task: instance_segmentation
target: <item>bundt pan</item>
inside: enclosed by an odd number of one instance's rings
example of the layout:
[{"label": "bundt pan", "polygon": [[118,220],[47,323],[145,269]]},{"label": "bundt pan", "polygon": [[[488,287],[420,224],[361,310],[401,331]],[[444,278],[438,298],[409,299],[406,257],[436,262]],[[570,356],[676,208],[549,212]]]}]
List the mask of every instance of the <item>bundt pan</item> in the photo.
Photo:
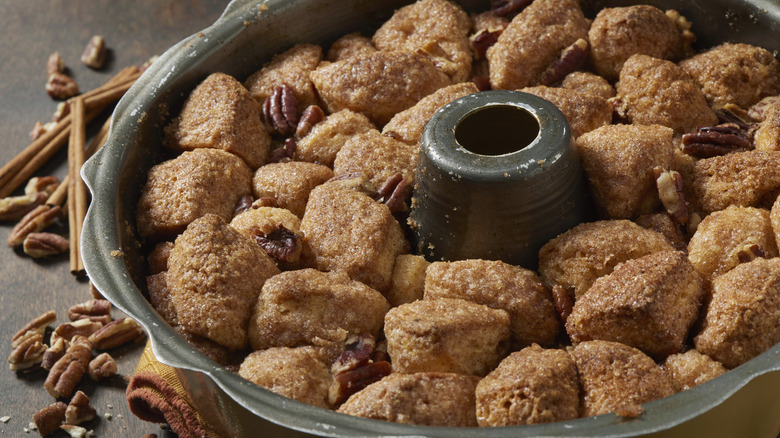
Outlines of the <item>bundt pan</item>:
[{"label": "bundt pan", "polygon": [[[774,437],[780,428],[780,344],[727,374],[692,389],[645,405],[643,415],[628,421],[612,414],[543,425],[469,429],[411,426],[352,417],[296,402],[266,391],[211,361],[178,336],[145,299],[145,266],[135,228],[135,208],[147,170],[153,165],[162,144],[162,129],[181,105],[187,93],[211,72],[222,71],[243,80],[273,55],[301,42],[315,42],[326,45],[345,33],[359,30],[369,34],[407,0],[233,0],[214,25],[180,42],[160,57],[123,98],[115,110],[108,144],[84,166],[82,173],[93,195],[81,241],[86,269],[92,282],[114,305],[137,320],[148,331],[156,358],[175,368],[200,412],[222,436],[419,436],[458,437],[646,436],[663,437],[715,436],[720,437]],[[780,50],[780,3],[774,0],[646,0],[661,9],[676,8],[693,22],[700,48],[726,41],[753,43],[776,53]],[[637,0],[583,1],[587,16],[593,17],[596,8],[637,4]],[[468,10],[488,9],[488,1],[464,0],[460,3]]]}]

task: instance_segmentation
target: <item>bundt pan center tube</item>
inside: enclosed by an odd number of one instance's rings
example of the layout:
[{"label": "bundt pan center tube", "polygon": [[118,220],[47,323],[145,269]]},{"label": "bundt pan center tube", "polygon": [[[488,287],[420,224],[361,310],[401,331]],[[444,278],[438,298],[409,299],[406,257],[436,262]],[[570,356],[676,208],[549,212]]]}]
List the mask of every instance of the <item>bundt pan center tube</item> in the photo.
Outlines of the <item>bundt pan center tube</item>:
[{"label": "bundt pan center tube", "polygon": [[[143,325],[150,337],[154,353],[159,360],[177,369],[180,378],[200,413],[220,436],[317,436],[348,437],[413,436],[460,437],[550,437],[554,436],[603,437],[649,436],[658,437],[716,436],[721,437],[763,437],[777,431],[780,421],[780,345],[776,345],[759,356],[720,377],[689,390],[643,405],[644,413],[634,420],[624,420],[613,414],[542,425],[489,428],[434,428],[383,422],[343,415],[290,400],[261,388],[213,362],[182,339],[151,306],[145,296],[145,276],[148,272],[135,229],[135,210],[147,172],[160,155],[164,127],[178,111],[188,93],[212,72],[224,72],[242,80],[275,55],[302,41],[328,45],[338,37],[357,30],[369,35],[396,9],[410,2],[399,0],[233,0],[215,24],[173,46],[154,63],[120,101],[114,113],[108,144],[81,169],[93,196],[81,240],[84,261],[90,280],[113,304]],[[625,0],[583,1],[583,7],[590,18],[597,8],[646,3],[665,9],[674,8],[693,22],[700,47],[709,47],[725,41],[751,43],[777,53],[780,49],[780,4],[773,0],[650,0],[641,2]],[[470,11],[487,10],[489,1],[467,0],[458,2]]]}]

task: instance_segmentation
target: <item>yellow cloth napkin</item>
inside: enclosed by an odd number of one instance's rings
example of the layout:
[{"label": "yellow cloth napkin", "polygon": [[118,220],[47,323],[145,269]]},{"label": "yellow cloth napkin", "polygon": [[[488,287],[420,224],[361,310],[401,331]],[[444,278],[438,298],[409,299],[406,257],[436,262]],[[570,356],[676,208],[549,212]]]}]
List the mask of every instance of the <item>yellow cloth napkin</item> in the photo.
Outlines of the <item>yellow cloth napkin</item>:
[{"label": "yellow cloth napkin", "polygon": [[168,423],[172,430],[182,438],[219,438],[218,434],[213,431],[193,407],[192,403],[176,373],[175,369],[158,361],[152,352],[151,345],[148,341],[135,371],[129,382],[126,392],[127,401],[131,411],[141,420],[157,423]]}]

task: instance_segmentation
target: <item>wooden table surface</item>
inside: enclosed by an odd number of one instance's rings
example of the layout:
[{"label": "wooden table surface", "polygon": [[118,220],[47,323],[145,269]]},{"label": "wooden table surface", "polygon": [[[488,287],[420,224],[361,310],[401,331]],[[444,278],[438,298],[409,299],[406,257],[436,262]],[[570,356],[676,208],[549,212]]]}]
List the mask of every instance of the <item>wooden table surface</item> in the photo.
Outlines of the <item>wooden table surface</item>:
[{"label": "wooden table surface", "polygon": [[[85,92],[102,84],[123,67],[142,64],[152,56],[163,52],[178,41],[206,27],[215,21],[227,4],[227,0],[142,0],[126,1],[104,0],[5,0],[0,4],[0,166],[4,165],[30,143],[29,133],[36,121],[48,122],[57,105],[44,91],[46,80],[45,66],[48,56],[56,50],[61,54],[71,75]],[[0,354],[6,359],[11,352],[10,341],[12,335],[30,320],[47,310],[56,310],[58,323],[67,321],[67,308],[91,298],[88,280],[78,280],[70,274],[67,254],[46,260],[35,260],[2,244],[0,248],[0,340]],[[117,360],[120,376],[105,384],[96,385],[87,377],[79,387],[90,397],[99,417],[83,425],[100,437],[138,437],[152,433],[160,437],[176,436],[161,426],[139,420],[129,411],[125,399],[125,387],[143,348],[141,344],[109,351]],[[11,417],[0,423],[0,436],[39,436],[36,431],[25,434],[34,412],[54,402],[43,386],[46,371],[18,374],[6,368],[0,374],[0,418]],[[80,56],[89,38],[96,34],[104,36],[109,50],[107,65],[100,71],[92,70],[80,63]],[[66,152],[63,148],[38,175],[66,175]],[[14,223],[1,222],[0,239],[5,242]],[[93,135],[106,116],[90,125],[88,135]],[[67,436],[63,431],[53,436]]]}]

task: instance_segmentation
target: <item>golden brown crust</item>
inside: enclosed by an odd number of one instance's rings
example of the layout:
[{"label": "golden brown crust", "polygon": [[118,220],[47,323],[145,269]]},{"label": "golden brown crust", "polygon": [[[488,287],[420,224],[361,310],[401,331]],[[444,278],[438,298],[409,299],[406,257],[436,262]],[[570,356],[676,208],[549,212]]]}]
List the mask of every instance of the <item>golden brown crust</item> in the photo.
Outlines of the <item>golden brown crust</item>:
[{"label": "golden brown crust", "polygon": [[254,174],[252,180],[253,193],[256,198],[270,197],[274,199],[277,206],[288,210],[299,217],[303,216],[309,195],[312,189],[333,177],[333,173],[331,169],[323,165],[313,163],[292,161],[280,163],[270,163],[258,169]]},{"label": "golden brown crust", "polygon": [[361,417],[394,422],[430,426],[461,427],[477,427],[474,392],[478,379],[472,376],[444,373],[423,373],[405,374],[393,373],[350,397],[337,411],[342,413]]},{"label": "golden brown crust", "polygon": [[674,390],[671,383],[665,374],[652,359],[637,349],[616,342],[604,341],[586,341],[575,346],[571,354],[577,366],[583,392],[583,408],[582,415],[586,417],[603,414],[640,405],[673,394]]},{"label": "golden brown crust", "polygon": [[687,246],[689,238],[684,234],[680,225],[674,222],[668,213],[664,212],[660,213],[652,213],[638,217],[635,221],[638,225],[656,232],[664,236],[670,244],[677,250],[687,250]]},{"label": "golden brown crust", "polygon": [[325,120],[315,125],[307,135],[298,140],[295,155],[295,160],[304,161],[321,164],[332,168],[337,154],[349,138],[355,135],[376,129],[375,125],[364,115],[348,110],[342,110],[328,116]]},{"label": "golden brown crust", "polygon": [[424,295],[424,289],[426,273],[426,269],[430,264],[423,256],[410,254],[401,254],[396,259],[393,269],[391,287],[385,296],[392,307],[422,299]]},{"label": "golden brown crust", "polygon": [[326,60],[330,62],[335,62],[349,58],[367,55],[373,53],[377,50],[369,38],[358,32],[354,32],[343,36],[336,40],[331,46],[326,55]]},{"label": "golden brown crust", "polygon": [[259,70],[248,77],[244,84],[256,101],[261,104],[272,94],[275,87],[279,85],[286,84],[292,88],[298,101],[298,112],[302,113],[306,107],[318,102],[315,88],[309,78],[309,73],[317,67],[322,59],[322,48],[316,45],[308,44],[299,44],[282,53],[275,56]]},{"label": "golden brown crust", "polygon": [[674,383],[678,391],[686,390],[724,374],[728,370],[719,362],[714,360],[695,349],[691,349],[683,353],[669,355],[661,365],[663,369]]},{"label": "golden brown crust", "polygon": [[551,102],[564,114],[571,127],[573,136],[576,138],[599,127],[609,124],[612,119],[612,105],[605,99],[596,95],[565,88],[558,88],[541,86],[523,88],[517,91],[529,93],[538,96]]},{"label": "golden brown crust", "polygon": [[576,71],[567,75],[562,82],[561,87],[588,93],[598,96],[604,99],[610,99],[616,95],[616,90],[608,81],[601,76],[588,72],[580,71]]},{"label": "golden brown crust", "polygon": [[780,275],[780,258],[766,259],[761,258],[742,264],[713,280],[711,301],[708,307],[702,329],[694,339],[696,349],[720,362],[729,369],[737,367],[763,352],[780,341]]},{"label": "golden brown crust", "polygon": [[506,358],[489,374],[479,382],[476,389],[477,417],[480,426],[502,426],[545,423],[574,419],[579,417],[580,405],[580,384],[575,363],[565,350],[544,350],[536,344],[511,354]]},{"label": "golden brown crust", "polygon": [[385,333],[388,343],[388,350],[394,372],[406,373],[425,372],[450,372],[483,376],[499,363],[506,353],[510,338],[509,316],[507,312],[460,299],[448,298],[430,300],[426,299],[392,308],[385,316]]},{"label": "golden brown crust", "polygon": [[754,142],[756,150],[771,151],[780,151],[780,100],[773,104],[766,110],[764,120],[761,122],[754,135]]},{"label": "golden brown crust", "polygon": [[566,329],[574,343],[597,339],[619,342],[639,349],[655,359],[661,360],[671,354],[681,352],[690,330],[696,320],[705,294],[705,284],[703,279],[688,260],[686,254],[680,251],[664,251],[627,261],[617,266],[610,274],[600,278],[575,302],[573,310],[566,323]]},{"label": "golden brown crust", "polygon": [[479,260],[463,260],[452,262],[434,262],[427,269],[425,280],[425,299],[450,298],[458,298],[485,305],[492,308],[506,310],[510,316],[513,348],[518,349],[536,343],[549,346],[555,343],[561,330],[561,325],[553,303],[550,291],[542,282],[535,272],[499,261]]},{"label": "golden brown crust", "polygon": [[414,179],[420,150],[420,146],[416,144],[407,144],[382,134],[376,130],[371,130],[354,136],[347,140],[336,156],[334,163],[334,174],[339,175],[354,173],[363,173],[376,188],[381,187],[393,174],[400,173],[412,186]]}]

